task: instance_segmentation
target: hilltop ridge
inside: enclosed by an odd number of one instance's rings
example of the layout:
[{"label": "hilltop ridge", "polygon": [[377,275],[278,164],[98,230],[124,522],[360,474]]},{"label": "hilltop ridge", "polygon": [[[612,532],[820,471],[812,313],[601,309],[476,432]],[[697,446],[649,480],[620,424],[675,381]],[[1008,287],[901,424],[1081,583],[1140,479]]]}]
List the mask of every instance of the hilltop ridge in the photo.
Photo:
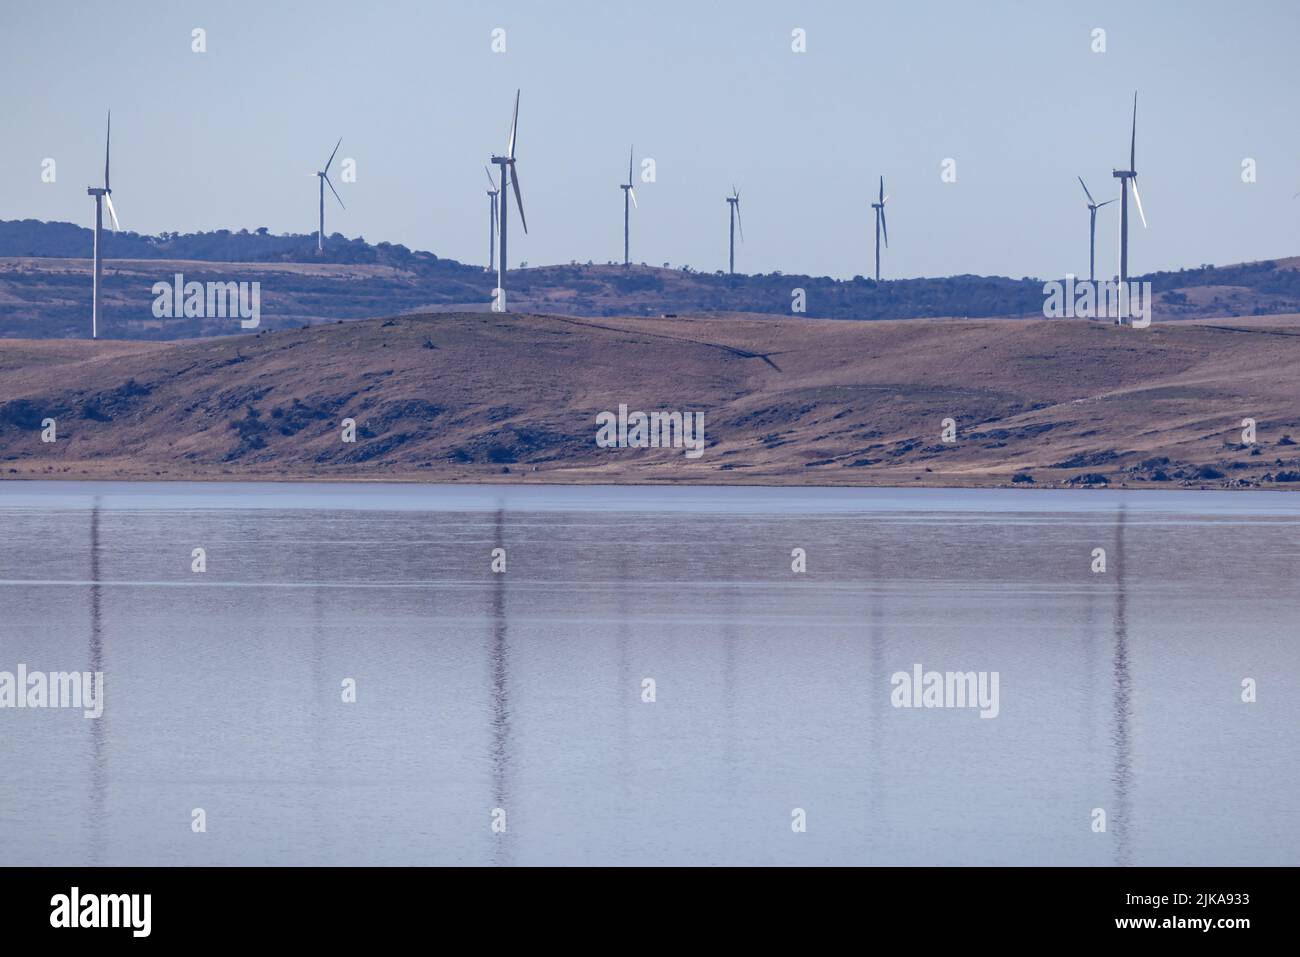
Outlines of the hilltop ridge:
[{"label": "hilltop ridge", "polygon": [[[262,291],[262,329],[285,329],[310,324],[405,313],[487,311],[496,277],[483,269],[399,245],[330,236],[324,254],[317,254],[313,236],[222,230],[201,234],[148,236],[127,232],[105,236],[103,329],[109,337],[159,340],[230,334],[229,322],[205,318],[154,318],[152,284],[183,274],[188,281],[259,281]],[[613,265],[589,262],[511,269],[509,284],[511,309],[574,316],[657,316],[665,314],[749,314],[791,317],[793,290],[802,288],[807,310],[800,317],[868,320],[955,317],[1041,317],[1044,299],[1042,279],[968,276],[885,280],[879,284],[861,277],[846,280],[779,273],[729,276],[662,264]],[[0,222],[0,338],[77,338],[86,336],[90,305],[91,231],[69,223]],[[1134,278],[1151,280],[1160,320],[1300,312],[1300,259],[1281,259],[1222,267],[1207,266]]]}]

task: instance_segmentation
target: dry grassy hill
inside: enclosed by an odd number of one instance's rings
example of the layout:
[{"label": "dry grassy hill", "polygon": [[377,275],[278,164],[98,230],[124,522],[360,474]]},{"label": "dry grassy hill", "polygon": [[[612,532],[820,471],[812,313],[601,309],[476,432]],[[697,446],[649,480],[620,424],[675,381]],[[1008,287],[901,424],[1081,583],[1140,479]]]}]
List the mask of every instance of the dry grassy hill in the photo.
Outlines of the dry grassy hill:
[{"label": "dry grassy hill", "polygon": [[[536,315],[444,314],[361,321],[252,335],[165,343],[60,340],[0,342],[0,473],[3,477],[404,479],[434,481],[662,482],[999,485],[1028,474],[1036,484],[1108,482],[1133,486],[1286,486],[1300,475],[1300,386],[1300,320],[1295,316],[1162,324],[1139,330],[1080,320],[925,320],[854,322],[762,318],[578,319]],[[703,411],[708,450],[694,461],[674,450],[608,450],[595,447],[596,414],[624,403],[634,410]],[[1258,421],[1258,445],[1241,445],[1241,421]],[[340,422],[348,416],[359,424],[355,444],[340,441]],[[958,442],[940,442],[941,421],[957,420]],[[57,442],[41,443],[41,421],[57,420]]]}]

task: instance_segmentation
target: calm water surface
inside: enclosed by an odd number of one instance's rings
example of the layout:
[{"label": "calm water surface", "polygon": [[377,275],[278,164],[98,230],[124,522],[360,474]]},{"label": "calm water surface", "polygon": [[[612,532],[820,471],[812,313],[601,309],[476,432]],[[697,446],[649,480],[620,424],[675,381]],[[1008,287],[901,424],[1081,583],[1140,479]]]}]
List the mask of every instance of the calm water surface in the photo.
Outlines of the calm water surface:
[{"label": "calm water surface", "polygon": [[[79,710],[0,708],[0,864],[832,864],[1294,864],[1300,861],[1300,496],[1280,493],[461,487],[0,482],[0,670],[102,670],[107,688],[104,717],[87,721]],[[1000,715],[890,707],[890,675],[919,663],[927,669],[999,672]],[[807,550],[807,574],[791,573],[791,549]],[[491,809],[506,809],[507,833],[491,833]],[[208,833],[191,833],[191,809],[204,808]],[[1093,548],[1107,550],[1107,573],[1091,573]],[[207,572],[190,572],[193,548],[207,550]],[[507,573],[491,573],[491,551],[506,549]],[[791,809],[807,811],[807,833],[792,833]],[[1258,702],[1240,701],[1245,677],[1258,681]],[[1107,811],[1107,833],[1092,833],[1092,809]],[[356,679],[357,703],[341,702],[343,679]],[[642,702],[642,679],[654,678],[658,700]]]}]

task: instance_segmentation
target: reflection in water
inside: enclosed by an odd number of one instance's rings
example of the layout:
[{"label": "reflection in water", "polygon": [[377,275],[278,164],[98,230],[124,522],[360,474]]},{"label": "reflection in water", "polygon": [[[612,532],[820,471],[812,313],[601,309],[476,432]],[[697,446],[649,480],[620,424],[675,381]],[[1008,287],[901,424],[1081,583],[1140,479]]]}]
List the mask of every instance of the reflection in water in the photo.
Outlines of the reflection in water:
[{"label": "reflection in water", "polygon": [[[103,839],[106,793],[107,759],[105,748],[105,732],[107,708],[98,718],[89,721],[91,737],[90,807],[89,814],[90,840],[88,863],[94,865],[100,862]],[[101,606],[99,523],[101,514],[100,499],[96,496],[91,511],[90,538],[90,626],[89,651],[91,676],[104,672]],[[100,694],[105,695],[106,677],[99,689]]]},{"label": "reflection in water", "polygon": [[[510,717],[507,680],[508,676],[508,658],[505,591],[506,572],[492,574],[493,579],[490,620],[492,629],[490,660],[492,688],[492,737],[491,752],[493,795],[493,807],[506,810],[507,832],[494,834],[493,865],[505,866],[510,864],[509,819],[511,811],[508,800],[507,777],[510,763],[509,748]],[[498,508],[494,520],[494,549],[504,549],[504,508]]]},{"label": "reflection in water", "polygon": [[[314,820],[323,820],[327,755],[325,736],[327,731],[325,705],[335,695],[340,695],[332,701],[341,702],[341,684],[327,688],[324,670],[324,621],[325,571],[322,567],[322,548],[309,549],[311,560],[310,581],[317,584],[311,588],[311,622],[309,630],[310,703],[308,714],[311,755],[310,767],[317,775],[317,786],[312,788],[313,796],[309,804]],[[318,827],[314,832],[317,852],[323,852],[329,841],[328,830]]]},{"label": "reflection in water", "polygon": [[614,692],[614,705],[618,727],[618,758],[620,773],[622,797],[620,812],[630,812],[631,794],[633,786],[629,734],[630,710],[640,704],[640,681],[633,684],[630,673],[629,648],[630,629],[629,612],[629,594],[631,578],[626,554],[620,554],[616,564],[617,571],[616,578],[616,653],[617,657]]},{"label": "reflection in water", "polygon": [[[644,518],[643,489],[596,491],[627,509],[589,512],[433,511],[434,521],[384,509],[168,508],[88,494],[73,507],[14,508],[0,495],[0,668],[22,660],[111,671],[117,693],[106,717],[0,713],[0,753],[33,772],[0,782],[0,858],[12,864],[507,864],[1286,864],[1300,856],[1300,834],[1285,796],[1300,792],[1300,698],[1276,694],[1253,709],[1215,706],[1205,668],[1237,669],[1240,654],[1287,686],[1300,686],[1300,662],[1283,629],[1300,614],[1296,553],[1300,503],[1241,517],[1251,498],[1217,497],[1204,513],[1155,513],[1138,497],[1111,504],[1081,493],[1063,513],[980,512],[967,521],[936,513],[822,517],[666,511]],[[889,674],[916,661],[1007,664],[999,719],[892,709]],[[184,826],[160,828],[194,792],[213,793],[226,823],[201,840]],[[225,569],[191,577],[178,562],[177,543],[222,541]],[[385,707],[341,707],[339,680],[358,668],[385,693]],[[833,826],[794,838],[784,817],[807,794]],[[793,576],[783,558],[813,535],[816,559],[807,576]],[[649,674],[666,690],[667,704],[640,705],[637,682]],[[1109,574],[1088,573],[1080,543],[1107,548]],[[510,581],[483,568],[492,547],[511,548]],[[1095,836],[1077,812],[1104,806],[1109,833]],[[1215,559],[1143,566],[1148,556],[1193,554],[1200,547]],[[509,812],[507,834],[493,833],[486,818],[497,805]],[[1176,714],[1171,702],[1187,692],[1198,706]],[[113,668],[107,669],[109,598],[112,602]],[[1246,763],[1268,772],[1243,783]],[[1078,728],[1083,696],[1091,730]]]},{"label": "reflection in water", "polygon": [[736,596],[734,588],[725,588],[721,595],[722,616],[721,635],[723,661],[722,690],[723,726],[722,795],[723,799],[730,805],[736,792],[737,759],[736,720],[736,693],[737,629],[735,623],[737,616]]},{"label": "reflection in water", "polygon": [[1117,866],[1126,866],[1131,863],[1129,820],[1132,760],[1130,737],[1131,709],[1131,679],[1129,674],[1124,542],[1126,511],[1121,505],[1117,517],[1114,562],[1117,582],[1114,623],[1114,669],[1113,692],[1114,728],[1112,737],[1115,763],[1113,777],[1116,798],[1114,812],[1108,825],[1115,837]]},{"label": "reflection in water", "polygon": [[1082,624],[1083,666],[1082,674],[1083,690],[1081,715],[1085,739],[1084,747],[1091,763],[1096,757],[1098,738],[1099,715],[1098,704],[1098,679],[1103,633],[1097,623],[1098,589],[1105,587],[1104,576],[1093,574],[1089,571],[1089,586],[1084,591]]},{"label": "reflection in water", "polygon": [[871,607],[868,636],[869,646],[869,671],[865,687],[872,689],[869,696],[870,706],[865,775],[865,784],[868,790],[868,850],[874,864],[878,825],[883,819],[884,809],[881,801],[884,783],[881,767],[881,734],[884,717],[884,705],[889,687],[884,664],[884,584],[881,579],[881,564],[878,550],[870,547],[867,551],[868,586]]}]

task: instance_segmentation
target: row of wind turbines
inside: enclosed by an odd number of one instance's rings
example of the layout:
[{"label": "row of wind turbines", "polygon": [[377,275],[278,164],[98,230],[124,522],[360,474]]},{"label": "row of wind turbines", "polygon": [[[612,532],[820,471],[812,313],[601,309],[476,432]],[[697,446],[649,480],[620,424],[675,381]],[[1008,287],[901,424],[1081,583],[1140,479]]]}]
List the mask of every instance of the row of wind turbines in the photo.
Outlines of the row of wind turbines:
[{"label": "row of wind turbines", "polygon": [[[491,162],[500,167],[500,182],[484,167],[490,187],[487,191],[490,218],[488,271],[498,273],[498,295],[504,304],[505,275],[507,270],[506,237],[508,214],[506,197],[502,196],[502,188],[508,183],[512,186],[524,232],[527,227],[516,169],[515,149],[517,136],[520,95],[518,89],[505,155],[491,157]],[[1121,283],[1127,279],[1128,229],[1128,212],[1126,184],[1131,188],[1144,229],[1147,225],[1138,190],[1135,153],[1137,93],[1134,93],[1129,169],[1113,171],[1113,176],[1121,180],[1121,196],[1097,203],[1081,177],[1077,177],[1086,196],[1089,213],[1090,281],[1095,281],[1097,210],[1117,201],[1121,201],[1121,215],[1119,273]],[[887,249],[889,244],[885,208],[889,196],[884,192],[883,174],[879,180],[878,200],[870,204],[875,214],[874,278],[879,283],[881,276],[881,244]],[[624,195],[624,266],[630,266],[630,210],[637,206],[634,188],[634,146],[629,149],[628,182],[618,184]],[[729,211],[729,242],[728,275],[735,274],[735,251],[737,232],[744,241],[743,224],[740,213],[740,193],[733,183],[731,195],[725,198]],[[323,250],[324,218],[324,184],[328,183],[328,161],[325,170],[317,174],[322,180],[318,248]]]},{"label": "row of wind turbines", "polygon": [[[490,163],[499,167],[497,179],[485,165],[490,187],[488,192],[490,216],[488,272],[498,273],[493,307],[504,312],[507,266],[508,186],[514,195],[524,233],[528,233],[515,157],[521,91],[517,91],[505,153],[490,156]],[[1128,188],[1132,191],[1144,229],[1147,225],[1137,186],[1136,155],[1136,121],[1137,97],[1134,93],[1129,163],[1127,170],[1112,170],[1113,177],[1120,180],[1120,196],[1097,203],[1080,175],[1090,216],[1089,235],[1090,281],[1095,281],[1097,211],[1117,201],[1121,203],[1119,277],[1121,284],[1128,278]],[[92,338],[97,338],[101,300],[103,210],[106,205],[112,230],[120,229],[112,199],[110,183],[111,111],[108,114],[103,187],[88,187],[87,193],[95,198],[95,216],[92,309]],[[340,137],[323,168],[313,173],[318,179],[318,251],[324,250],[325,192],[327,185],[342,209],[347,209],[329,177],[329,170],[342,142]],[[870,204],[875,214],[875,280],[880,281],[881,241],[888,249],[888,236],[885,207],[888,200],[881,175],[877,201]],[[731,194],[725,198],[729,209],[729,246],[728,275],[735,274],[735,247],[737,230],[743,243],[744,235],[740,212],[740,193],[733,183]],[[634,188],[634,146],[629,153],[628,181],[619,185],[624,194],[624,266],[630,266],[630,209],[637,206]]]}]

